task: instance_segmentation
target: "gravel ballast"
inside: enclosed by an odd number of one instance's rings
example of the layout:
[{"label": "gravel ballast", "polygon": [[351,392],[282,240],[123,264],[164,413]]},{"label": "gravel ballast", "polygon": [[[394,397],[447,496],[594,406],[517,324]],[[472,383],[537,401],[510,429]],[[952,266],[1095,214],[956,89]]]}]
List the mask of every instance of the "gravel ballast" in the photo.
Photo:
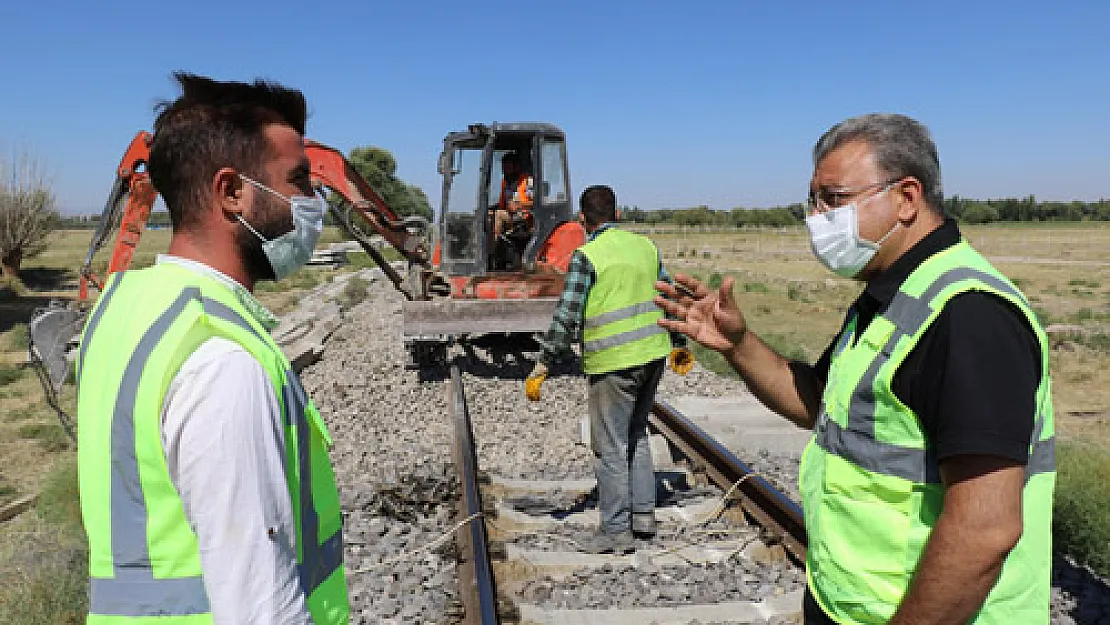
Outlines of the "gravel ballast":
[{"label": "gravel ballast", "polygon": [[[343,321],[327,341],[321,358],[300,374],[305,386],[327,423],[335,444],[331,454],[343,502],[345,554],[353,623],[457,623],[456,561],[451,540],[429,547],[455,524],[453,505],[458,490],[451,461],[453,429],[447,413],[447,389],[442,377],[422,380],[418,373],[404,370],[405,355],[401,340],[400,298],[385,281],[371,283],[369,298],[344,312]],[[532,404],[523,397],[522,382],[532,363],[518,354],[491,356],[493,350],[473,349],[478,364],[464,364],[464,378],[482,470],[510,479],[577,480],[593,478],[592,456],[580,440],[579,421],[586,412],[586,382],[571,372],[553,375],[544,386],[544,401]],[[707,565],[681,575],[663,568],[648,575],[616,567],[601,574],[583,573],[589,577],[537,582],[529,591],[553,601],[576,588],[608,589],[585,593],[593,603],[643,600],[642,590],[611,591],[648,580],[662,603],[673,589],[709,600],[729,600],[739,577],[746,588],[751,574],[727,565]],[[1101,579],[1060,556],[1053,566],[1052,624],[1110,623],[1110,591]],[[663,399],[685,395],[724,397],[746,393],[742,383],[696,368],[687,377],[665,374],[658,396]],[[797,457],[744,452],[740,457],[796,498]],[[781,572],[785,584],[802,583]]]}]

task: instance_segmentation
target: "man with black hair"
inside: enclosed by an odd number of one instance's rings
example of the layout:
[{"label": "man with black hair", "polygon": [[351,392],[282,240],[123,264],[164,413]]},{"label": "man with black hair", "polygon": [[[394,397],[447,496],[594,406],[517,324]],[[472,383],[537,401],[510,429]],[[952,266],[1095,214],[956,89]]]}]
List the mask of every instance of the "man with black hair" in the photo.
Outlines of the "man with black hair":
[{"label": "man with black hair", "polygon": [[349,610],[344,567],[339,497],[327,452],[330,441],[327,429],[284,355],[268,333],[277,321],[251,294],[259,280],[281,280],[307,262],[322,227],[324,204],[313,192],[303,142],[307,109],[302,93],[269,81],[222,82],[186,73],[174,73],[182,96],[159,105],[148,168],[153,184],[165,201],[174,228],[169,249],[152,268],[112,274],[84,329],[77,362],[80,484],[82,513],[90,548],[90,622],[149,622],[284,623],[347,623]]},{"label": "man with black hair", "polygon": [[657,527],[654,514],[656,487],[647,430],[648,418],[668,353],[673,371],[685,376],[695,362],[681,335],[668,336],[656,323],[663,315],[653,303],[655,280],[668,280],[658,249],[649,238],[617,228],[616,196],[610,187],[600,185],[588,187],[580,196],[580,218],[588,235],[587,243],[574,252],[570,261],[564,288],[549,330],[541,345],[543,352],[526,382],[526,396],[537,402],[551,363],[570,352],[573,341],[582,341],[582,364],[588,380],[591,446],[594,453],[600,521],[599,532],[580,541],[581,550],[597,553],[634,551],[633,534],[651,536]]}]

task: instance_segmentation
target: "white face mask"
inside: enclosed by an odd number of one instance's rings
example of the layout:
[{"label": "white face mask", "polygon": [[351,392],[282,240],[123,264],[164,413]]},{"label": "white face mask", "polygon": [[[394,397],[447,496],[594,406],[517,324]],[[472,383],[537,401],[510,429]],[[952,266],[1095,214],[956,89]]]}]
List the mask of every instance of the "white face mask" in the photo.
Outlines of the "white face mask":
[{"label": "white face mask", "polygon": [[238,220],[263,242],[262,248],[274,272],[276,280],[284,279],[308,262],[311,256],[318,238],[322,231],[325,202],[321,197],[296,196],[288,197],[260,183],[240,174],[243,180],[284,200],[290,205],[294,230],[268,241],[253,227],[237,214]]},{"label": "white face mask", "polygon": [[[887,238],[899,227],[899,221],[877,242],[871,242],[860,237],[858,229],[857,202],[806,217],[806,223],[810,236],[813,253],[827,268],[842,277],[855,278],[878,251]],[[886,189],[865,199],[865,202],[886,192]]]}]

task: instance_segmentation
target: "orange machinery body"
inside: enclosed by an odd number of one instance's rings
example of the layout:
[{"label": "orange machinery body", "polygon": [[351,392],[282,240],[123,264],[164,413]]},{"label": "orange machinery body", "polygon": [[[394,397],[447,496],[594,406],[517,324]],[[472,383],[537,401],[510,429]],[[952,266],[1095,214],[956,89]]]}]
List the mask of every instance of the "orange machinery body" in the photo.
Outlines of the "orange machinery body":
[{"label": "orange machinery body", "polygon": [[[578,221],[565,222],[556,229],[538,251],[535,271],[500,271],[481,276],[446,276],[451,288],[451,297],[457,299],[523,299],[559,297],[563,288],[565,274],[574,251],[585,243],[585,231]],[[441,247],[437,242],[433,255],[433,265],[439,268]]]},{"label": "orange machinery body", "polygon": [[[530,333],[544,330],[562,289],[571,254],[586,241],[584,230],[572,217],[554,225],[525,270],[486,271],[479,275],[446,275],[441,271],[439,246],[430,254],[426,244],[427,222],[418,217],[399,217],[338,151],[306,138],[305,148],[310,164],[313,184],[318,190],[328,189],[345,199],[346,210],[329,202],[331,212],[348,235],[357,240],[408,301],[402,306],[405,319],[404,339],[413,363],[442,361],[445,338],[489,333]],[[113,228],[119,224],[106,274],[128,270],[158,195],[146,170],[153,135],[140,130],[131,141],[118,166],[113,187],[84,265],[80,269],[79,304],[87,304],[90,284],[102,291],[104,280],[92,271],[93,256],[106,242]],[[366,235],[364,226],[382,237],[410,263],[406,279],[384,259]]]},{"label": "orange machinery body", "polygon": [[[119,214],[119,228],[107,268],[107,274],[128,269],[158,195],[145,168],[153,136],[145,130],[135,135],[121,159],[114,184],[84,266],[80,270],[78,302],[87,302],[89,295],[89,284],[102,291],[104,279],[92,271],[93,256],[105,241]],[[376,233],[380,235],[412,263],[427,267],[429,255],[423,240],[409,231],[404,223],[337,150],[305,138],[305,151],[310,163],[313,186],[329,188],[344,198],[353,211]],[[403,278],[381,259],[384,272],[408,298],[414,297],[403,284]],[[353,235],[350,220],[346,219],[339,224]]]},{"label": "orange machinery body", "polygon": [[[117,237],[107,269],[107,274],[127,269],[132,261],[136,249],[155,202],[157,194],[145,169],[149,156],[149,151],[152,135],[146,131],[139,131],[131,141],[117,168],[117,177],[102,220],[113,221],[115,208],[126,194],[127,200],[123,210]],[[92,272],[91,267],[93,249],[80,272],[78,300],[82,302],[87,301],[89,283],[93,284],[98,290],[102,289],[103,280]],[[111,228],[111,223],[101,223],[100,228],[106,231]]]}]

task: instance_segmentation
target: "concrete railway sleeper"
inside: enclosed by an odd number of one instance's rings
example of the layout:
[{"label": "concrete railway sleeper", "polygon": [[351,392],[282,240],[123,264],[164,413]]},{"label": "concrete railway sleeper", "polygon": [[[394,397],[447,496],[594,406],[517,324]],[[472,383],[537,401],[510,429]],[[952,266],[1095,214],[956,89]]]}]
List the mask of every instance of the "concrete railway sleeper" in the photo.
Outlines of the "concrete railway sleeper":
[{"label": "concrete railway sleeper", "polygon": [[[639,543],[633,556],[587,556],[576,549],[576,540],[598,523],[589,495],[593,485],[593,459],[578,420],[586,413],[586,383],[570,370],[556,372],[545,384],[544,401],[533,403],[523,398],[521,379],[532,369],[527,346],[455,345],[448,354],[464,381],[482,494],[480,523],[461,514],[461,487],[453,454],[457,427],[450,417],[453,396],[443,375],[425,379],[405,368],[406,355],[397,338],[401,332],[400,296],[379,289],[349,312],[329,339],[322,357],[302,371],[302,380],[327,421],[335,446],[331,454],[340,486],[353,624],[460,623],[467,615],[458,568],[463,528],[483,527],[495,556],[492,567],[498,611],[523,622],[613,622],[603,617],[622,614],[640,624],[699,621],[702,625],[758,621],[766,616],[738,611],[689,617],[679,612],[692,606],[755,605],[759,597],[780,596],[796,610],[803,580],[790,558],[789,540],[764,544],[763,533],[743,523],[751,513],[743,497],[758,498],[755,476],[738,485],[718,518],[714,516],[727,486],[708,488],[714,472],[705,464],[683,459],[661,435],[654,437],[661,529],[653,541]],[[796,501],[797,452],[807,433],[777,427],[783,420],[765,413],[740,382],[697,367],[686,376],[664,376],[658,396],[750,463],[767,481]],[[1090,572],[1061,556],[1053,565],[1052,625],[1110,622],[1110,589]],[[647,616],[646,609],[660,615],[663,606],[677,616]]]},{"label": "concrete railway sleeper", "polygon": [[799,507],[672,408],[657,403],[652,420],[652,442],[660,500],[660,531],[651,539],[639,541],[632,555],[599,555],[580,552],[575,543],[597,525],[592,479],[549,480],[521,479],[478,470],[480,462],[461,374],[452,368],[448,401],[456,434],[454,453],[459,474],[461,498],[457,508],[458,583],[462,607],[461,622],[471,625],[502,623],[552,624],[797,623],[804,584],[804,530]]}]

